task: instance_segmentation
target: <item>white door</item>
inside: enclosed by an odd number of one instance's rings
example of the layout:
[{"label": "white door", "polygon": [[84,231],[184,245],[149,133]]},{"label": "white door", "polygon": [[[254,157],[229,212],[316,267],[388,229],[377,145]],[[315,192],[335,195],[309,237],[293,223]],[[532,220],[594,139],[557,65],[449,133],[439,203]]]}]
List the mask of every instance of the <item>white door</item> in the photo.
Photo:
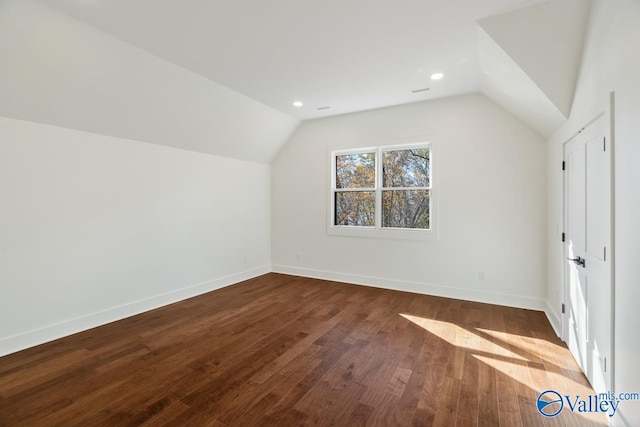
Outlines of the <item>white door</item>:
[{"label": "white door", "polygon": [[602,116],[565,144],[565,203],[566,225],[565,245],[566,271],[564,300],[565,304],[565,327],[564,336],[569,348],[585,373],[597,393],[610,390],[611,384],[612,315],[611,246],[611,160],[606,116]]}]

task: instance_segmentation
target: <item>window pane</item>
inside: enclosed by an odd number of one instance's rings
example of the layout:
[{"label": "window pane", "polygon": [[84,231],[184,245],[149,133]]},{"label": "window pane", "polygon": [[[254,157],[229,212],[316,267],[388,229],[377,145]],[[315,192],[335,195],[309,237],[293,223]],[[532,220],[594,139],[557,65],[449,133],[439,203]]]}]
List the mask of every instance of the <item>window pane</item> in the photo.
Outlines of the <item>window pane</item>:
[{"label": "window pane", "polygon": [[382,204],[382,227],[400,228],[430,229],[430,190],[387,190],[383,191]]},{"label": "window pane", "polygon": [[375,153],[362,153],[358,154],[336,155],[336,188],[371,188],[375,187]]},{"label": "window pane", "polygon": [[430,151],[429,147],[421,147],[423,148],[408,149],[383,152],[383,179],[384,187],[430,187]]},{"label": "window pane", "polygon": [[375,193],[373,192],[349,191],[351,192],[335,192],[335,225],[360,226],[375,226]]}]

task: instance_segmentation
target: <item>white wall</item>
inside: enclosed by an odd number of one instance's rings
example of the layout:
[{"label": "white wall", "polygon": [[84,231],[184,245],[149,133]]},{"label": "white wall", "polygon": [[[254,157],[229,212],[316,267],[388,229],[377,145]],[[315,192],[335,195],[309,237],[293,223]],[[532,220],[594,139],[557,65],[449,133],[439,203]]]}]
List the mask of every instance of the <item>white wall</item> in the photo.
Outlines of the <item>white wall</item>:
[{"label": "white wall", "polygon": [[[640,313],[637,306],[640,299],[640,269],[638,261],[640,254],[640,193],[640,169],[637,164],[640,156],[640,86],[637,81],[640,74],[640,52],[638,48],[640,37],[640,3],[636,0],[594,0],[582,66],[571,115],[567,122],[548,142],[549,184],[548,286],[547,297],[553,308],[559,312],[561,300],[563,255],[560,234],[562,230],[562,179],[559,167],[562,157],[562,143],[574,132],[605,108],[610,91],[615,91],[615,229],[615,298],[614,387],[616,392],[640,392],[640,371],[637,364],[640,359],[640,336],[638,332]],[[618,425],[640,426],[640,402],[622,402],[614,422]]]},{"label": "white wall", "polygon": [[267,272],[270,268],[270,166],[262,164],[236,160],[151,144],[0,117],[0,355],[8,353],[146,310]]},{"label": "white wall", "polygon": [[[536,308],[544,308],[546,260],[545,256],[546,238],[545,144],[541,137],[482,95],[470,95],[303,122],[272,165],[272,263],[275,271],[376,285],[424,293]],[[438,189],[439,241],[415,241],[344,237],[327,235],[328,192],[330,179],[329,158],[331,150],[392,144],[426,138],[433,142],[436,174],[435,185]],[[479,280],[480,271],[485,273],[485,280]]]},{"label": "white wall", "polygon": [[246,160],[270,163],[280,148],[298,124],[298,120],[194,73],[159,58],[69,17],[34,0],[0,0],[0,116],[48,124]]}]

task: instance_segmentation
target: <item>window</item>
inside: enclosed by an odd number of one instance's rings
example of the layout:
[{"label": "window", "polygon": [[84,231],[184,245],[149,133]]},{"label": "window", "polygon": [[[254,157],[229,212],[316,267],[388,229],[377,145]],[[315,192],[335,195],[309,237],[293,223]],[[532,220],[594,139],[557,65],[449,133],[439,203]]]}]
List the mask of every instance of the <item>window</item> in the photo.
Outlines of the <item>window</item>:
[{"label": "window", "polygon": [[335,207],[334,224],[342,226],[375,226],[376,171],[376,152],[337,154],[335,158],[335,192],[334,203]]},{"label": "window", "polygon": [[432,183],[432,146],[428,142],[410,145],[379,147],[356,150],[337,151],[332,153],[332,177],[329,232],[333,234],[376,237],[434,238],[434,201]]}]

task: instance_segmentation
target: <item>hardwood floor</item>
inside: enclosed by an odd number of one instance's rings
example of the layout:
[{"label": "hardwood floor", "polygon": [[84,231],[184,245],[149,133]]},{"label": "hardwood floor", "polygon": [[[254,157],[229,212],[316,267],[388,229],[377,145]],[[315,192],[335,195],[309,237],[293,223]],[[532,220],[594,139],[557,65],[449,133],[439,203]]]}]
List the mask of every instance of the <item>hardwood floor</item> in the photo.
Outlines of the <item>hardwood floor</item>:
[{"label": "hardwood floor", "polygon": [[274,273],[1,358],[0,363],[0,426],[111,426],[115,425],[236,426],[360,425],[383,426],[474,426],[607,425],[603,416],[588,418],[565,409],[557,418],[543,418],[536,409],[538,393],[551,388],[570,395],[594,393],[564,345],[557,339],[543,313],[525,310],[282,275]]}]

